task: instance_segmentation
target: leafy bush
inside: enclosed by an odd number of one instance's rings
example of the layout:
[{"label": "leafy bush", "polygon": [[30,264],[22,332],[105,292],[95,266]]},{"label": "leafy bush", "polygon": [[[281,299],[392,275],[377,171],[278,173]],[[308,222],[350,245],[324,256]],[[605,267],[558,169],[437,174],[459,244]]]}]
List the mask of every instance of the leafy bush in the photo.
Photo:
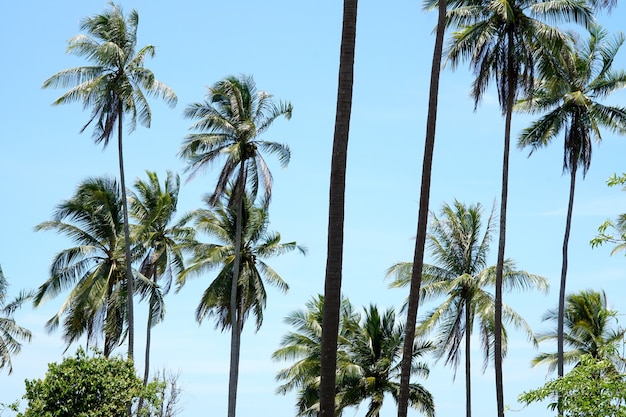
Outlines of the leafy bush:
[{"label": "leafy bush", "polygon": [[130,408],[135,401],[143,396],[148,402],[153,403],[157,400],[154,394],[155,390],[144,388],[141,380],[136,374],[132,362],[119,358],[107,358],[96,352],[93,357],[88,357],[83,349],[79,349],[74,357],[65,358],[60,364],[52,363],[48,365],[48,370],[44,379],[26,380],[26,393],[24,397],[28,402],[26,411],[17,417],[127,417]]},{"label": "leafy bush", "polygon": [[549,398],[553,400],[547,407],[555,411],[560,400],[563,417],[626,417],[626,376],[618,371],[609,360],[594,360],[591,356],[587,355],[582,358],[580,363],[564,376],[548,382],[541,387],[524,393],[519,397],[519,401],[527,405],[534,402],[542,401]]}]

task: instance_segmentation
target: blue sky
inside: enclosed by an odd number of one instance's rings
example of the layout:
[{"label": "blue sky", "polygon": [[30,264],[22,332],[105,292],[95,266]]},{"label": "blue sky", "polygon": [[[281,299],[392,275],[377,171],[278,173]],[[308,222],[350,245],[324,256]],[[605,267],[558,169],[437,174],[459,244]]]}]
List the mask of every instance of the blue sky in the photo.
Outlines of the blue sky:
[{"label": "blue sky", "polygon": [[[264,138],[290,144],[293,160],[285,171],[271,157],[267,159],[274,176],[270,229],[279,231],[286,241],[294,240],[310,249],[306,258],[293,253],[271,263],[292,288],[286,295],[270,288],[263,327],[255,334],[251,325],[243,333],[238,415],[294,416],[294,395],[276,396],[275,372],[288,364],[272,362],[270,357],[289,328],[281,320],[323,289],[325,263],[329,169],[334,121],[342,5],[340,1],[299,2],[280,0],[257,2],[239,0],[158,2],[137,0],[120,3],[127,12],[136,7],[140,16],[139,45],[155,44],[158,54],[146,64],[178,94],[179,104],[174,110],[154,100],[152,128],[139,127],[124,139],[128,184],[152,169],[163,179],[167,169],[182,173],[185,164],[176,155],[191,122],[182,118],[184,106],[202,99],[208,86],[228,75],[253,74],[258,87],[294,104],[293,120],[278,120]],[[423,12],[418,1],[399,0],[393,4],[361,1],[359,8],[353,111],[348,159],[343,290],[355,306],[400,307],[406,295],[402,290],[390,290],[383,276],[389,265],[412,258],[415,231],[435,15]],[[52,256],[72,243],[50,232],[33,232],[34,225],[49,219],[56,205],[72,195],[78,183],[90,176],[117,175],[117,156],[114,144],[104,151],[92,143],[90,131],[78,134],[89,115],[78,105],[50,106],[63,90],[41,90],[42,82],[57,71],[86,63],[79,58],[65,54],[66,40],[79,33],[79,19],[105,10],[106,1],[63,1],[55,2],[0,2],[0,14],[5,17],[0,33],[2,43],[0,188],[4,196],[0,214],[0,261],[12,295],[45,282]],[[527,152],[513,148],[511,154],[507,255],[522,269],[547,277],[553,286],[549,294],[511,294],[504,299],[537,330],[545,329],[540,316],[556,304],[569,179],[561,175],[562,141],[527,158]],[[430,209],[438,210],[444,202],[480,203],[488,210],[499,199],[503,124],[494,91],[490,91],[476,113],[468,96],[471,74],[461,65],[454,73],[448,69],[442,74]],[[153,366],[179,372],[183,393],[181,417],[226,414],[230,335],[217,332],[211,322],[195,323],[194,310],[211,275],[190,280],[180,292],[167,297],[167,320],[153,330]],[[604,131],[602,146],[595,146],[591,168],[584,181],[578,181],[570,249],[568,292],[589,288],[606,290],[612,307],[626,313],[624,258],[620,255],[609,257],[610,248],[591,249],[589,242],[602,221],[626,211],[626,193],[604,185],[611,173],[624,171],[625,139]],[[33,331],[34,338],[13,361],[14,374],[0,373],[0,402],[10,403],[23,395],[24,380],[44,377],[47,363],[62,360],[64,349],[60,333],[46,334],[43,323],[56,312],[64,298],[59,296],[35,311],[29,305],[15,315],[19,323]],[[529,367],[536,352],[522,334],[512,332],[504,365],[505,403],[520,416],[550,416],[542,404],[521,410],[516,396],[545,382],[546,369]],[[441,364],[431,363],[431,377],[421,382],[434,394],[438,416],[462,415],[464,408],[464,382]],[[482,357],[476,343],[474,353],[474,414],[495,413],[493,367],[481,374]],[[202,196],[214,187],[215,172],[208,172],[183,185],[180,197],[180,214],[200,206]],[[137,367],[141,370],[145,304],[137,305]],[[600,23],[615,32],[625,18],[623,5],[608,16],[599,16]],[[529,116],[514,116],[514,135],[530,121]],[[626,92],[617,92],[608,102],[625,104]],[[391,397],[381,416],[396,415]],[[626,69],[626,49],[613,64]],[[364,416],[365,407],[345,415]],[[495,264],[495,242],[491,259]]]}]

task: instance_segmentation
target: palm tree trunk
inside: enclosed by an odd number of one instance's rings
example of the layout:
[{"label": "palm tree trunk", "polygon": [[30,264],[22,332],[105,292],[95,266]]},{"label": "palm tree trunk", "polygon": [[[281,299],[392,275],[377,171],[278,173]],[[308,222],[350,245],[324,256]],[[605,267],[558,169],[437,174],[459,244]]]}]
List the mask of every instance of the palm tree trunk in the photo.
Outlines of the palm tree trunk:
[{"label": "palm tree trunk", "polygon": [[[111,338],[108,332],[105,330],[104,338],[104,347],[103,354],[106,360],[109,358],[111,351],[111,344],[110,340]],[[112,288],[111,284],[107,284],[108,288],[107,289],[107,294],[105,302],[106,307],[105,320],[104,318],[105,325],[105,329],[106,329],[106,324],[109,318],[109,311],[108,307],[110,304],[111,296],[112,292]],[[89,343],[89,335],[87,338],[87,348]]]},{"label": "palm tree trunk", "polygon": [[438,7],[438,18],[435,43],[432,62],[429,95],[429,100],[423,161],[416,241],[415,247],[407,313],[401,370],[398,403],[398,417],[407,417],[408,409],[409,388],[412,364],[413,348],[419,303],[419,296],[421,288],[423,262],[428,216],[431,177],[435,138],[438,101],[438,94],[441,66],[447,4],[447,0],[440,0]]},{"label": "palm tree trunk", "polygon": [[128,359],[133,361],[134,343],[134,326],[133,291],[133,280],[131,260],[129,223],[128,212],[128,207],[125,182],[125,175],[123,159],[123,142],[122,138],[123,126],[123,110],[121,102],[118,106],[118,150],[120,177],[120,184],[122,195],[125,247],[126,272],[128,321]]},{"label": "palm tree trunk", "polygon": [[502,362],[502,289],[506,234],[506,224],[508,193],[508,179],[510,144],[512,114],[515,98],[516,75],[512,71],[514,59],[512,46],[513,44],[513,33],[509,30],[508,37],[507,69],[508,67],[507,84],[505,127],[502,175],[499,238],[496,272],[495,293],[494,356],[497,409],[497,417],[504,417],[504,396]]},{"label": "palm tree trunk", "polygon": [[559,296],[558,319],[557,330],[557,361],[558,377],[564,377],[564,316],[566,292],[566,282],[568,263],[568,249],[574,201],[577,166],[576,161],[572,161],[570,168],[570,185],[568,206],[562,252],[562,265],[560,285]]},{"label": "palm tree trunk", "polygon": [[145,365],[143,382],[144,386],[147,386],[149,375],[150,354],[151,336],[151,330],[152,312],[149,312],[148,322],[147,326],[146,335],[145,360]]},{"label": "palm tree trunk", "polygon": [[[146,330],[146,343],[145,350],[144,371],[144,375],[143,382],[144,386],[147,386],[149,375],[150,359],[151,337],[151,326],[153,318],[152,309],[150,305],[148,316]],[[157,281],[156,274],[154,274],[153,281],[156,287]],[[144,400],[142,397],[140,401]]]},{"label": "palm tree trunk", "polygon": [[466,301],[465,314],[465,372],[466,394],[466,417],[471,417],[471,362],[470,358],[471,346],[470,348],[471,342],[470,336],[471,334],[471,318],[470,303]]},{"label": "palm tree trunk", "polygon": [[240,273],[241,251],[243,228],[242,224],[243,208],[243,198],[245,191],[245,159],[241,159],[239,177],[239,190],[235,194],[237,207],[236,228],[235,257],[233,264],[233,274],[231,288],[230,306],[231,318],[231,341],[230,364],[229,379],[228,402],[228,417],[235,417],[236,413],[236,406],[240,355],[241,333],[240,319],[238,316],[239,310],[237,306],[238,281]]},{"label": "palm tree trunk", "polygon": [[[144,368],[143,386],[146,387],[148,383],[150,366],[150,359],[151,337],[151,326],[153,317],[152,313],[152,309],[150,305],[148,315],[146,330],[146,343],[145,347]],[[137,409],[138,414],[143,407],[144,399],[143,395],[139,400]],[[157,286],[157,279],[156,272],[152,272],[152,276],[154,285]]]},{"label": "palm tree trunk", "polygon": [[328,234],[327,243],[327,258],[325,276],[320,365],[320,417],[331,417],[335,416],[335,385],[337,346],[341,292],[344,230],[345,190],[345,176],[352,101],[357,11],[358,0],[344,0],[338,83],[338,91],[330,177]]}]

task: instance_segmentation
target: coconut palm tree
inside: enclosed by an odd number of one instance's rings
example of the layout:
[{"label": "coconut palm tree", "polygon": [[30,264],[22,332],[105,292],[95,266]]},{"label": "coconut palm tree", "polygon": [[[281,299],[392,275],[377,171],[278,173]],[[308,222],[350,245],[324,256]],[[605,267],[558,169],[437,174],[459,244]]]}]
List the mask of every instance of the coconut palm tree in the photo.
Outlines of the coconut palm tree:
[{"label": "coconut palm tree", "polygon": [[[221,159],[225,160],[213,193],[208,199],[209,204],[214,205],[225,195],[228,184],[234,182],[231,198],[228,204],[238,209],[238,219],[243,215],[244,195],[249,191],[253,201],[257,196],[259,185],[263,184],[265,204],[269,204],[271,194],[272,176],[261,153],[276,154],[283,168],[287,166],[290,158],[290,151],[287,145],[260,139],[276,119],[282,116],[290,119],[293,106],[287,102],[276,102],[269,93],[257,89],[252,76],[230,77],[216,83],[208,89],[208,94],[204,102],[194,103],[185,108],[184,117],[196,120],[190,129],[197,132],[187,135],[178,154],[188,162],[187,170],[191,179],[200,171]],[[229,292],[232,296],[229,316],[231,320],[231,351],[229,385],[228,417],[235,417],[238,376],[240,338],[236,302],[236,287],[241,268],[240,252],[242,243],[243,224],[240,218],[236,225],[235,257],[232,268],[233,277],[230,281],[233,286]]]},{"label": "coconut palm tree", "polygon": [[71,89],[52,103],[56,105],[77,102],[82,102],[85,108],[91,108],[90,118],[81,130],[81,134],[90,124],[95,123],[93,136],[95,143],[106,147],[117,129],[119,167],[122,198],[126,264],[127,301],[129,330],[128,345],[128,356],[132,360],[134,344],[133,297],[130,242],[123,153],[123,119],[126,114],[128,118],[129,133],[133,131],[136,126],[137,121],[146,127],[150,126],[152,115],[146,96],[154,96],[162,98],[170,106],[175,106],[177,98],[173,90],[155,78],[153,72],[144,66],[146,58],[155,56],[155,46],[147,45],[136,51],[139,17],[137,11],[133,9],[126,17],[120,6],[111,2],[108,9],[102,13],[83,19],[80,28],[88,34],[79,34],[69,40],[67,52],[79,56],[86,57],[93,65],[72,68],[60,71],[43,82],[43,88],[58,87]]},{"label": "coconut palm tree", "polygon": [[544,53],[552,53],[554,47],[557,51],[565,41],[562,32],[544,22],[575,21],[585,25],[592,20],[591,11],[584,0],[576,0],[565,3],[557,0],[476,0],[452,9],[448,13],[448,23],[455,28],[447,53],[448,60],[455,68],[461,61],[468,60],[476,76],[471,92],[476,107],[483,97],[491,81],[495,81],[500,107],[505,120],[500,208],[499,219],[500,223],[496,275],[495,302],[495,369],[497,408],[497,417],[504,417],[504,399],[502,379],[502,284],[505,259],[505,252],[508,187],[509,155],[513,106],[520,92],[532,90],[534,83],[534,69],[537,56]]},{"label": "coconut palm tree", "polygon": [[131,192],[129,201],[131,218],[136,222],[131,229],[131,237],[137,247],[136,251],[141,260],[139,272],[146,280],[138,281],[137,292],[149,303],[146,337],[144,372],[144,386],[149,379],[151,328],[162,321],[165,315],[164,297],[169,291],[173,280],[184,268],[182,247],[192,241],[193,229],[172,223],[176,212],[180,185],[180,179],[178,175],[169,171],[162,187],[156,172],[147,171],[148,181],[137,179],[134,186],[135,192]]},{"label": "coconut palm tree", "polygon": [[[375,305],[371,305],[366,309],[364,318],[353,337],[348,350],[352,368],[354,368],[340,386],[340,407],[357,406],[364,401],[369,401],[366,417],[379,417],[385,394],[390,394],[397,402],[399,391],[399,379],[401,363],[403,342],[405,335],[404,326],[397,323],[393,309],[388,309],[381,314]],[[413,383],[409,387],[409,404],[427,416],[434,417],[435,409],[432,395],[421,384]],[[413,357],[412,374],[416,376],[427,377],[430,372],[426,364],[417,362],[418,359],[434,349],[432,342],[424,342],[414,341],[412,352]]]},{"label": "coconut palm tree", "polygon": [[599,102],[617,89],[626,87],[626,71],[613,71],[612,64],[616,55],[625,39],[622,34],[609,39],[608,32],[594,24],[589,31],[589,38],[582,42],[576,34],[570,34],[570,44],[557,55],[546,57],[539,66],[541,82],[531,95],[520,102],[518,106],[520,110],[545,114],[521,132],[518,144],[521,148],[530,147],[532,152],[547,146],[564,131],[564,148],[563,171],[570,173],[570,181],[568,205],[562,251],[562,261],[559,298],[559,312],[558,331],[561,336],[557,339],[559,359],[558,375],[563,377],[564,331],[564,318],[566,284],[568,264],[568,245],[571,228],[577,171],[580,166],[584,178],[590,166],[593,141],[600,142],[602,138],[600,128],[605,128],[614,133],[626,134],[626,107],[605,105]]},{"label": "coconut palm tree", "polygon": [[30,331],[25,328],[18,325],[13,317],[15,312],[23,303],[31,298],[31,294],[22,291],[14,300],[7,302],[7,293],[9,284],[3,273],[0,265],[0,370],[7,368],[10,375],[13,371],[11,360],[12,356],[20,353],[22,344],[21,341],[30,342],[32,336]]},{"label": "coconut palm tree", "polygon": [[[495,285],[495,266],[487,267],[487,261],[493,228],[493,210],[483,226],[483,210],[480,204],[467,206],[456,200],[453,205],[444,204],[439,217],[433,213],[429,233],[427,237],[428,246],[435,263],[431,265],[424,265],[424,283],[421,293],[421,299],[427,301],[446,297],[420,321],[417,334],[429,333],[436,329],[436,346],[435,355],[438,360],[445,358],[444,363],[452,365],[456,372],[460,363],[461,351],[465,352],[466,416],[471,417],[471,384],[470,337],[475,327],[479,328],[484,355],[483,372],[494,353],[494,317],[495,303],[494,296],[490,291]],[[545,278],[516,269],[512,260],[505,260],[503,285],[506,290],[535,289],[547,291],[548,283]],[[388,269],[388,276],[394,276],[391,287],[403,287],[409,285],[412,275],[413,263],[401,262]],[[503,304],[503,315],[506,322],[527,332],[530,339],[535,340],[530,327],[515,311]],[[506,355],[506,330],[503,328],[503,355]]]},{"label": "coconut palm tree", "polygon": [[[255,207],[251,194],[245,194],[239,208],[228,204],[233,200],[229,189],[226,194],[216,208],[212,204],[212,197],[208,196],[205,201],[209,208],[196,210],[188,215],[189,220],[193,221],[196,229],[215,239],[217,243],[199,244],[194,245],[194,254],[186,268],[179,276],[177,280],[179,288],[183,286],[189,276],[198,275],[218,268],[217,275],[204,292],[196,310],[196,319],[200,323],[206,318],[215,317],[216,327],[222,330],[230,329],[240,334],[247,318],[251,313],[255,317],[257,330],[261,327],[267,298],[265,283],[271,284],[286,293],[289,285],[264,260],[296,250],[304,254],[306,250],[294,242],[282,243],[280,233],[268,232],[269,218],[265,202]],[[232,296],[234,276],[238,278],[235,287],[235,297]],[[233,270],[238,267],[237,261],[240,261],[240,270],[234,275]],[[231,347],[231,350],[241,348],[239,343]],[[233,330],[233,315],[237,319]],[[235,298],[235,311],[231,299]],[[239,359],[239,350],[235,354]]]},{"label": "coconut palm tree", "polygon": [[[590,355],[594,360],[606,359],[610,360],[617,370],[623,371],[626,367],[626,358],[620,355],[619,347],[623,345],[626,329],[617,326],[617,312],[609,307],[605,291],[584,290],[577,293],[571,294],[566,297],[566,306],[564,315],[565,331],[565,344],[567,349],[563,356],[565,364],[577,365],[584,355]],[[557,321],[557,329],[553,329],[547,332],[538,334],[538,341],[553,341],[559,339],[558,328],[559,315],[558,308],[548,310],[542,320],[553,323]],[[557,369],[559,357],[558,353],[541,353],[534,358],[532,362],[533,366],[542,365],[548,365],[548,372],[552,372]]]},{"label": "coconut palm tree", "polygon": [[[369,401],[367,416],[377,416],[382,406],[384,394],[390,394],[397,402],[399,390],[399,379],[404,333],[403,325],[396,323],[394,310],[387,310],[381,315],[375,305],[365,311],[365,317],[362,322],[347,298],[342,298],[338,340],[335,402],[335,415],[342,415],[345,408],[358,406],[364,401]],[[286,334],[282,339],[281,346],[273,355],[274,360],[296,360],[292,365],[280,371],[277,375],[277,380],[287,381],[277,389],[277,393],[284,394],[297,389],[297,416],[318,416],[320,412],[319,391],[322,323],[324,299],[321,295],[306,303],[306,309],[293,312],[284,321],[296,329]],[[410,384],[410,405],[430,416],[434,415],[434,406],[432,396],[421,384]],[[428,367],[415,361],[432,349],[432,343],[415,342],[413,352],[413,375],[428,376]]]},{"label": "coconut palm tree", "polygon": [[320,416],[325,417],[334,417],[335,409],[335,390],[337,359],[337,341],[339,328],[343,258],[346,165],[352,103],[357,12],[358,0],[344,0],[343,7],[342,30],[339,63],[337,103],[332,153],[329,194],[327,253],[324,287],[325,306],[324,310],[320,373]]},{"label": "coconut palm tree", "polygon": [[79,184],[73,197],[59,204],[51,220],[37,225],[35,231],[51,230],[70,238],[77,245],[61,251],[54,257],[50,267],[50,276],[35,292],[33,301],[36,308],[66,290],[71,289],[60,310],[45,324],[49,332],[56,330],[62,321],[64,330],[63,337],[68,347],[82,336],[86,334],[88,344],[97,342],[99,336],[104,335],[104,354],[107,358],[113,349],[124,340],[124,328],[128,323],[128,313],[125,281],[126,277],[126,259],[124,255],[124,229],[120,188],[113,178],[90,178]]},{"label": "coconut palm tree", "polygon": [[[304,310],[295,311],[285,318],[284,322],[295,329],[282,337],[281,347],[273,353],[272,358],[278,361],[295,361],[292,365],[279,371],[275,378],[279,381],[285,381],[277,388],[276,393],[284,395],[293,390],[297,390],[297,400],[296,407],[298,416],[319,416],[319,400],[320,366],[322,327],[324,300],[322,294],[307,301]],[[359,326],[360,316],[347,298],[342,297],[337,354],[337,386],[341,386],[352,370],[348,350],[354,335]],[[342,410],[339,406],[339,398],[336,398],[336,415],[341,415]]]}]

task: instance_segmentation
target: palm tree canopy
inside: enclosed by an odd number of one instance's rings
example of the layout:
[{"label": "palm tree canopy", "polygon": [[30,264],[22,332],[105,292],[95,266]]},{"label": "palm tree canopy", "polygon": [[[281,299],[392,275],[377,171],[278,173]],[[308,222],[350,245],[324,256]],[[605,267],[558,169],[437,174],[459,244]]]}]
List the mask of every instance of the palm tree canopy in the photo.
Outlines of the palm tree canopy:
[{"label": "palm tree canopy", "polygon": [[[476,76],[472,86],[471,95],[477,106],[484,95],[490,82],[495,81],[502,113],[506,114],[507,100],[510,95],[515,98],[520,91],[530,92],[534,84],[534,73],[537,56],[552,53],[554,47],[556,51],[565,41],[565,37],[558,29],[547,24],[562,21],[581,23],[587,27],[593,20],[591,10],[586,1],[576,0],[565,2],[558,0],[472,0],[450,2],[450,8],[447,14],[447,26],[454,28],[447,50],[447,60],[454,68],[462,61],[468,60]],[[431,8],[437,4],[437,0],[427,0],[426,7]]]},{"label": "palm tree canopy", "polygon": [[[152,312],[153,325],[162,320],[164,313],[164,306],[161,298],[168,293],[172,282],[184,269],[183,248],[193,243],[194,232],[192,228],[173,223],[176,211],[180,186],[180,177],[169,170],[162,187],[156,172],[147,171],[148,181],[138,179],[135,183],[135,192],[130,195],[130,215],[135,221],[132,230],[132,239],[136,246],[134,251],[136,256],[142,258],[138,273],[146,279],[139,280],[137,290],[142,296],[149,299]],[[157,280],[162,280],[161,284],[157,285]]]},{"label": "palm tree canopy", "polygon": [[[346,407],[357,407],[364,401],[369,400],[367,416],[377,416],[382,406],[384,395],[389,394],[397,401],[399,390],[400,362],[402,354],[404,327],[396,321],[395,312],[391,309],[380,313],[375,304],[366,309],[363,316],[355,312],[349,300],[342,296],[340,314],[337,354],[335,414],[340,416]],[[293,312],[284,321],[295,328],[283,337],[280,348],[271,356],[276,360],[295,361],[292,365],[282,370],[277,375],[275,379],[286,382],[278,387],[277,393],[284,394],[297,389],[297,416],[317,416],[319,412],[319,395],[322,324],[324,297],[319,295],[306,303],[306,309]],[[434,405],[432,396],[421,384],[411,383],[409,401],[412,406],[429,416],[434,416]],[[432,343],[416,341],[413,350],[413,376],[428,377],[429,368],[418,360],[433,349]]]},{"label": "palm tree canopy", "polygon": [[[623,342],[623,338],[626,334],[626,329],[613,325],[617,323],[617,312],[609,308],[608,301],[605,293],[592,290],[585,290],[567,296],[564,317],[565,334],[564,338],[565,346],[570,349],[565,352],[564,361],[568,364],[577,364],[583,355],[589,355],[596,359],[609,359],[618,369],[622,370],[626,368],[626,359],[621,356],[618,349]],[[542,365],[548,365],[548,372],[553,372],[557,365],[557,353],[541,353],[532,360],[533,366]],[[538,334],[538,341],[546,341],[557,340],[556,328],[547,332]],[[557,309],[549,309],[543,317],[544,321],[557,323],[558,313]]]},{"label": "palm tree canopy", "polygon": [[[494,296],[490,291],[495,285],[495,266],[486,266],[493,227],[493,208],[483,229],[483,210],[480,204],[468,205],[455,201],[453,205],[443,204],[440,217],[433,213],[427,238],[428,246],[435,264],[425,264],[423,270],[423,283],[420,293],[420,299],[426,301],[443,298],[434,309],[427,313],[418,326],[418,334],[437,329],[436,338],[437,344],[436,357],[443,358],[456,369],[460,363],[461,341],[470,334],[466,334],[467,328],[471,332],[477,319],[484,355],[484,367],[493,356]],[[548,292],[548,281],[543,277],[517,269],[513,260],[507,259],[504,264],[503,290],[537,290]],[[412,262],[399,262],[388,269],[387,276],[393,277],[390,287],[403,287],[409,284],[412,272]],[[503,315],[504,321],[526,332],[530,340],[534,340],[533,332],[523,318],[508,306],[503,305]],[[506,354],[506,330],[503,328],[503,354]],[[469,307],[470,322],[466,324],[466,311]]]},{"label": "palm tree canopy", "polygon": [[472,86],[471,93],[476,109],[491,82],[495,81],[500,107],[505,120],[503,151],[498,249],[497,254],[494,317],[494,358],[496,385],[496,404],[498,417],[504,417],[504,390],[502,365],[505,349],[503,321],[504,309],[502,298],[504,273],[509,171],[509,160],[512,114],[514,103],[521,91],[528,92],[534,88],[534,73],[537,56],[548,54],[562,46],[564,37],[560,31],[544,22],[573,21],[586,25],[594,19],[585,0],[560,1],[562,0],[470,0],[466,3],[455,1],[454,6],[446,15],[446,24],[455,26],[447,53],[448,59],[454,67],[462,60],[468,60],[475,76]]},{"label": "palm tree canopy", "polygon": [[[264,203],[267,210],[271,198],[272,176],[261,153],[276,154],[284,167],[289,163],[290,151],[287,145],[260,139],[275,119],[283,115],[289,120],[293,108],[290,103],[274,101],[270,94],[258,90],[251,76],[230,76],[216,83],[210,88],[204,101],[189,105],[184,112],[184,117],[195,120],[190,129],[195,132],[186,137],[178,155],[188,160],[187,170],[190,174],[189,179],[219,160],[224,160],[213,194],[207,200],[213,207],[227,194],[230,198],[227,205],[237,208],[234,241],[234,256],[214,282],[218,287],[208,288],[201,305],[224,306],[219,308],[222,327],[231,327],[231,356],[229,378],[228,417],[235,417],[241,329],[245,317],[253,306],[260,327],[264,298],[264,290],[261,285],[255,290],[248,286],[239,287],[239,282],[255,275],[256,268],[247,268],[251,275],[247,278],[242,275],[243,266],[241,250],[243,237],[242,223],[244,199],[249,192],[252,203],[256,200],[260,183],[264,190]],[[238,288],[251,288],[245,294],[238,294]],[[199,306],[198,318],[204,316],[204,308]],[[231,321],[229,325],[223,324],[223,319],[229,317]],[[229,303],[225,303],[224,295],[230,295]],[[229,282],[231,286],[229,291],[223,285]],[[274,276],[273,271],[267,270],[267,276]],[[232,276],[229,281],[225,275],[228,271]],[[228,185],[232,183],[231,190],[227,192]],[[259,278],[252,281],[262,282]]]},{"label": "palm tree canopy", "polygon": [[129,123],[131,131],[135,128],[137,121],[146,127],[150,126],[152,114],[145,95],[159,97],[172,107],[176,105],[177,97],[171,88],[156,79],[152,71],[144,67],[146,58],[155,56],[155,47],[151,45],[144,46],[137,51],[137,33],[139,18],[137,11],[133,10],[125,17],[120,6],[110,2],[109,9],[102,13],[83,19],[80,29],[87,33],[72,37],[68,42],[67,52],[88,59],[93,65],[72,68],[60,71],[43,82],[43,88],[71,88],[55,101],[54,105],[76,102],[82,102],[84,108],[92,108],[91,116],[80,132],[84,131],[93,121],[97,124],[94,133],[95,142],[107,146],[119,117],[119,109],[130,116]]},{"label": "palm tree canopy", "polygon": [[[196,229],[215,239],[215,243],[199,243],[193,246],[193,257],[186,269],[178,276],[177,281],[179,289],[184,285],[188,276],[201,274],[217,268],[218,274],[203,294],[196,312],[196,317],[199,322],[208,317],[216,316],[216,326],[223,330],[231,326],[230,304],[231,286],[233,275],[232,271],[235,254],[237,207],[229,206],[230,194],[229,192],[215,208],[211,205],[211,196],[205,199],[209,209],[197,209],[185,217],[193,222]],[[282,243],[280,234],[276,232],[268,232],[269,215],[263,204],[259,206],[254,206],[250,195],[245,195],[243,202],[242,224],[243,235],[241,253],[241,270],[239,276],[237,302],[242,326],[250,312],[256,317],[257,330],[261,325],[267,296],[264,283],[268,283],[283,291],[288,291],[288,285],[274,269],[266,263],[266,259],[296,250],[305,255],[306,249],[295,242]]]},{"label": "palm tree canopy", "polygon": [[[317,416],[319,411],[320,356],[321,352],[322,323],[324,298],[321,294],[307,301],[304,310],[293,311],[283,321],[294,329],[286,334],[281,341],[281,347],[273,353],[272,358],[277,361],[295,361],[292,365],[279,371],[276,376],[276,381],[285,381],[277,388],[276,393],[284,395],[293,390],[297,390],[297,398],[296,407],[298,416]],[[340,314],[337,356],[337,378],[338,384],[354,372],[353,367],[350,361],[348,351],[354,333],[358,329],[360,317],[348,299],[343,296],[340,310]],[[341,410],[337,409],[337,415],[341,415]]]},{"label": "palm tree canopy", "polygon": [[[290,158],[290,151],[288,145],[259,139],[280,115],[290,119],[293,107],[289,102],[277,101],[268,93],[257,89],[252,76],[230,76],[209,87],[205,101],[191,104],[184,111],[184,117],[195,120],[190,129],[195,132],[186,137],[178,154],[189,161],[187,169],[191,178],[220,159],[226,159],[218,179],[215,190],[209,200],[214,205],[223,194],[229,182],[241,174],[250,187],[249,191],[254,201],[261,183],[264,189],[265,200],[268,204],[271,193],[272,176],[260,151],[277,155],[282,166],[286,167]],[[235,197],[239,198],[244,191],[243,185],[237,185]],[[245,169],[245,174],[238,172]]]},{"label": "palm tree canopy", "polygon": [[539,64],[540,83],[530,94],[518,103],[517,108],[522,111],[545,114],[521,132],[518,143],[519,148],[529,147],[532,151],[546,146],[563,131],[565,132],[563,171],[570,171],[577,166],[582,167],[584,176],[591,165],[592,141],[601,142],[600,127],[615,133],[626,134],[626,107],[604,105],[598,101],[618,89],[626,87],[626,70],[613,71],[612,64],[625,39],[623,33],[610,38],[607,31],[597,25],[591,25],[589,31],[589,37],[584,41],[576,34],[570,33],[567,44],[558,54],[544,57]]},{"label": "palm tree canopy", "polygon": [[36,226],[35,230],[51,230],[70,238],[77,245],[64,250],[55,256],[50,267],[50,276],[35,292],[33,301],[35,306],[39,306],[50,299],[69,289],[70,293],[56,315],[45,324],[49,331],[54,331],[59,325],[63,316],[64,338],[68,346],[86,334],[89,341],[96,340],[102,332],[105,336],[105,354],[122,341],[124,323],[126,318],[125,263],[121,196],[119,186],[115,180],[108,178],[90,178],[80,184],[72,198],[59,204],[51,221],[44,222]]},{"label": "palm tree canopy", "polygon": [[30,331],[18,325],[13,317],[15,312],[23,303],[31,298],[31,294],[22,291],[14,300],[8,302],[6,298],[9,284],[3,273],[1,265],[0,267],[0,370],[7,368],[9,375],[13,370],[11,361],[11,357],[19,353],[22,345],[20,341],[30,342],[32,335]]},{"label": "palm tree canopy", "polygon": [[[349,406],[357,406],[364,401],[369,401],[366,417],[374,417],[378,416],[382,407],[385,394],[391,394],[396,401],[398,400],[400,371],[403,344],[404,340],[404,326],[396,322],[395,311],[389,309],[381,313],[375,305],[371,305],[365,311],[365,315],[349,346],[349,355],[354,369],[351,374],[340,387],[340,404],[342,408]],[[432,396],[420,383],[410,383],[409,388],[409,405],[428,416],[433,417],[435,413],[434,402]],[[415,341],[413,348],[412,355],[413,360],[412,371],[413,375],[425,378],[429,376],[429,370],[426,364],[416,360],[433,350],[435,346],[430,342]]]}]

